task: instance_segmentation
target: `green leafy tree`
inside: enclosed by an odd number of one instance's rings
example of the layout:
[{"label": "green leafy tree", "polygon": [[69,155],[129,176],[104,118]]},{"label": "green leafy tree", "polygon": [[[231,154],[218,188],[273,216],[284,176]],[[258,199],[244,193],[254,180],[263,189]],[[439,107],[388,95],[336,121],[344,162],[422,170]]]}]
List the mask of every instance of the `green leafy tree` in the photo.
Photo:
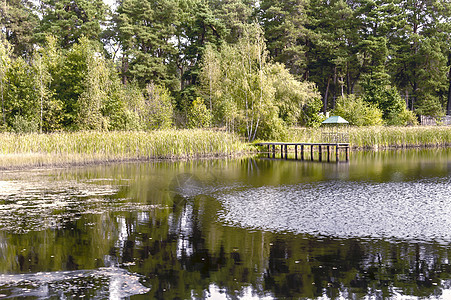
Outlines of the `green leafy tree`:
[{"label": "green leafy tree", "polygon": [[437,1],[409,1],[402,1],[399,5],[403,10],[403,17],[406,23],[394,47],[395,53],[390,61],[390,69],[393,74],[394,81],[398,87],[406,96],[406,101],[412,110],[428,104],[422,104],[423,100],[427,102],[438,97],[443,99],[442,102],[446,103],[449,81],[447,76],[449,70],[447,66],[449,47],[450,28],[446,24],[450,22],[449,1],[435,0]]},{"label": "green leafy tree", "polygon": [[259,16],[263,25],[267,42],[267,46],[270,53],[274,60],[285,64],[290,70],[294,74],[305,76],[306,71],[306,61],[305,50],[307,39],[307,29],[304,27],[308,20],[306,12],[307,8],[307,1],[303,0],[281,1],[267,0],[263,0],[259,7]]},{"label": "green leafy tree", "polygon": [[39,0],[40,12],[42,16],[40,24],[36,32],[36,38],[42,42],[44,42],[47,35],[52,35],[56,37],[60,46],[64,49],[68,49],[80,40],[82,36],[93,41],[100,42],[100,37],[102,30],[102,26],[106,20],[108,7],[102,0]]},{"label": "green leafy tree", "polygon": [[253,23],[245,32],[242,37],[236,45],[224,44],[218,52],[211,47],[206,50],[202,67],[202,84],[204,93],[211,102],[212,109],[216,121],[230,129],[240,132],[250,141],[256,138],[275,138],[283,135],[286,122],[293,123],[300,118],[303,105],[312,100],[319,97],[312,84],[299,82],[280,64],[274,64],[269,59],[261,27]]},{"label": "green leafy tree", "polygon": [[108,129],[108,119],[102,115],[102,110],[107,99],[109,90],[109,78],[108,70],[105,64],[104,58],[97,51],[97,53],[91,50],[87,59],[87,74],[84,80],[84,89],[77,102],[77,113],[75,121],[77,125],[77,128],[84,130],[100,130]]},{"label": "green leafy tree", "polygon": [[120,42],[122,53],[122,72],[124,83],[135,78],[143,88],[148,83],[153,82],[156,84],[165,86],[172,90],[177,90],[179,86],[179,79],[177,75],[177,67],[174,59],[177,54],[177,49],[172,40],[180,23],[179,16],[180,11],[178,1],[174,0],[154,1],[156,0],[125,0],[120,2],[117,8],[117,35]]},{"label": "green leafy tree", "polygon": [[360,126],[375,125],[382,125],[383,121],[382,117],[383,113],[375,106],[364,101],[361,97],[357,97],[354,95],[350,95],[338,98],[335,109],[332,112],[333,115],[338,115],[342,117],[348,121],[352,125]]},{"label": "green leafy tree", "polygon": [[[274,100],[279,110],[279,116],[287,125],[291,126],[300,124],[305,125],[312,125],[315,123],[315,119],[314,115],[317,115],[321,108],[321,97],[314,83],[296,80],[293,75],[289,73],[288,69],[281,64],[275,62],[269,69],[269,74],[272,79],[272,84],[275,90]],[[320,104],[318,107],[318,100]]]},{"label": "green leafy tree", "polygon": [[216,18],[220,21],[226,29],[226,34],[224,38],[226,42],[234,44],[242,37],[248,25],[254,18],[256,8],[255,1],[249,0],[209,0],[208,4]]},{"label": "green leafy tree", "polygon": [[26,0],[4,0],[2,4],[0,4],[0,29],[5,35],[6,39],[12,46],[14,55],[17,56],[30,57],[33,51],[33,33],[39,21],[39,19],[36,13],[35,2]]},{"label": "green leafy tree", "polygon": [[405,125],[415,123],[415,116],[412,112],[408,112],[405,102],[400,96],[396,88],[391,86],[383,85],[379,82],[375,81],[364,84],[365,92],[363,96],[363,100],[379,108],[382,112],[384,121],[389,125]]},{"label": "green leafy tree", "polygon": [[0,91],[2,115],[2,127],[5,128],[7,124],[6,120],[5,101],[5,88],[7,80],[6,76],[8,72],[10,66],[12,50],[10,44],[0,34]]},{"label": "green leafy tree", "polygon": [[354,17],[354,12],[348,3],[342,0],[327,1],[321,0],[311,0],[308,9],[308,19],[306,27],[308,30],[308,48],[306,52],[308,73],[304,77],[316,83],[323,97],[324,111],[334,107],[334,99],[347,93],[352,93],[356,82],[360,76],[360,72],[355,70],[359,66],[357,46],[360,39],[358,35],[358,20]]},{"label": "green leafy tree", "polygon": [[173,99],[167,89],[163,87],[158,86],[153,83],[149,83],[146,87],[144,94],[145,100],[146,112],[145,129],[166,129],[171,127],[173,122]]},{"label": "green leafy tree", "polygon": [[211,111],[207,109],[207,107],[204,102],[200,97],[197,97],[193,102],[189,110],[188,119],[188,127],[193,128],[207,128],[211,126],[212,116],[212,115]]},{"label": "green leafy tree", "polygon": [[52,101],[52,93],[49,87],[52,79],[47,66],[46,61],[43,56],[45,52],[41,50],[34,53],[32,62],[34,71],[34,80],[38,95],[39,99],[39,130],[41,134],[43,132],[43,128],[48,130],[44,124],[44,114],[47,120],[47,115],[52,109],[50,102]]},{"label": "green leafy tree", "polygon": [[226,34],[226,30],[223,23],[220,22],[208,6],[206,2],[203,1],[193,2],[189,16],[185,17],[182,26],[183,33],[182,37],[185,42],[179,41],[182,45],[181,50],[179,47],[179,65],[181,76],[181,89],[190,84],[197,84],[198,80],[199,66],[207,45],[218,47],[222,42]]},{"label": "green leafy tree", "polygon": [[8,82],[5,98],[5,104],[6,122],[9,127],[16,131],[27,131],[38,131],[39,127],[39,98],[35,91],[35,87],[33,77],[33,69],[23,58],[19,57],[11,61],[7,74]]}]

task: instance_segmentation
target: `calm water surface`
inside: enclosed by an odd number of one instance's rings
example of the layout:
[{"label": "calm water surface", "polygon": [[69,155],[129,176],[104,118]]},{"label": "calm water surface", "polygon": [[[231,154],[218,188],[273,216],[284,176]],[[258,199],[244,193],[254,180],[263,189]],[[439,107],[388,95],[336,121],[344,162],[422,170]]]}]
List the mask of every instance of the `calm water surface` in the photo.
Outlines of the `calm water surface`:
[{"label": "calm water surface", "polygon": [[69,298],[102,299],[203,299],[291,299],[295,298],[322,299],[451,299],[451,149],[352,153],[350,163],[328,163],[275,160],[259,158],[181,162],[134,163],[64,169],[5,172],[0,175],[0,299],[65,299]]}]

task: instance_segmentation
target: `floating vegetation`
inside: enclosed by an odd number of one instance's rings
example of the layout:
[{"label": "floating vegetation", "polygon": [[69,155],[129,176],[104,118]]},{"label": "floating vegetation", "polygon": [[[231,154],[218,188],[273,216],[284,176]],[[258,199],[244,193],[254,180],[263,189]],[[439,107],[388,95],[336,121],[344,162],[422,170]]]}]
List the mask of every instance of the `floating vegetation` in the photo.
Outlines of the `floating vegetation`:
[{"label": "floating vegetation", "polygon": [[62,229],[66,223],[79,219],[82,215],[93,214],[103,214],[111,212],[122,212],[151,211],[164,207],[138,203],[131,203],[129,199],[123,199],[113,196],[118,193],[120,187],[112,185],[84,182],[72,180],[60,182],[43,181],[29,181],[13,180],[11,181],[0,181],[0,230],[16,233],[24,233],[32,231],[39,231],[49,229]]}]

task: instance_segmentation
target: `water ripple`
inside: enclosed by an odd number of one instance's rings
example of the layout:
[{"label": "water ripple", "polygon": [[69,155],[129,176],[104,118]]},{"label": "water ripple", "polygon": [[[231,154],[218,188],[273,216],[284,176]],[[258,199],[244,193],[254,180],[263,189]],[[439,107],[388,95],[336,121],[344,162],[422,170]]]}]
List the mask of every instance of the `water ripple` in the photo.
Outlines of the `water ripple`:
[{"label": "water ripple", "polygon": [[337,181],[274,187],[263,187],[223,194],[218,197],[224,207],[219,214],[219,219],[229,225],[278,232],[286,231],[301,234],[329,236],[341,238],[353,238],[388,239],[434,241],[441,243],[451,243],[451,191],[450,178],[444,180],[421,180],[414,182],[397,182],[381,183],[359,182],[347,182]]}]

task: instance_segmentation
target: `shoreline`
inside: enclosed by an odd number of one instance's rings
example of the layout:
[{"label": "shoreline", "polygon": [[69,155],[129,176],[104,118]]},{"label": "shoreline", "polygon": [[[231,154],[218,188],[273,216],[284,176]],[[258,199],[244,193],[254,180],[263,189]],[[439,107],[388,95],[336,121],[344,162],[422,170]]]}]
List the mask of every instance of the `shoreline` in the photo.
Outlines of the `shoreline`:
[{"label": "shoreline", "polygon": [[[185,157],[161,158],[143,157],[139,158],[105,158],[81,160],[72,160],[68,159],[63,161],[55,162],[33,162],[35,163],[20,162],[16,164],[6,165],[0,164],[0,172],[25,171],[31,170],[54,169],[95,166],[126,163],[136,163],[159,162],[176,162],[193,161],[197,160],[201,161],[223,159],[233,159],[255,154],[252,152],[242,152],[229,155],[218,155],[214,154],[208,155],[201,155]],[[16,154],[20,158],[20,154]],[[25,154],[24,157],[28,155],[30,154]],[[0,154],[0,161],[2,157]]]},{"label": "shoreline", "polygon": [[[146,132],[101,132],[97,131],[77,132],[67,132],[44,134],[26,134],[0,133],[0,172],[48,168],[68,168],[76,166],[89,166],[116,163],[201,160],[234,158],[249,155],[259,154],[258,147],[251,143],[244,142],[238,135],[222,131],[206,129],[171,129]],[[372,151],[451,148],[451,127],[429,127],[358,127],[349,128],[349,136],[352,151]],[[289,142],[297,141],[316,142],[321,140],[322,129],[308,128],[291,128],[287,137],[282,141]]]},{"label": "shoreline", "polygon": [[[119,158],[109,158],[87,159],[78,160],[66,158],[63,160],[51,162],[35,162],[29,163],[22,161],[18,163],[9,165],[4,165],[0,164],[0,172],[24,171],[28,171],[48,169],[56,169],[76,167],[83,167],[107,165],[113,164],[130,163],[166,162],[202,161],[209,160],[234,159],[250,156],[255,156],[260,153],[255,149],[254,151],[236,152],[238,153],[220,155],[216,154],[200,155],[194,155],[183,157],[159,157],[161,158],[153,157]],[[351,147],[352,151],[369,151],[373,152],[384,151],[413,150],[444,149],[451,148],[451,144],[446,146],[428,145],[417,146],[419,145],[395,146],[373,147],[361,147],[353,146]],[[30,154],[13,154],[16,158],[20,159],[31,156]],[[4,156],[5,155],[0,155],[0,162]],[[42,157],[48,156],[43,154]]]}]

